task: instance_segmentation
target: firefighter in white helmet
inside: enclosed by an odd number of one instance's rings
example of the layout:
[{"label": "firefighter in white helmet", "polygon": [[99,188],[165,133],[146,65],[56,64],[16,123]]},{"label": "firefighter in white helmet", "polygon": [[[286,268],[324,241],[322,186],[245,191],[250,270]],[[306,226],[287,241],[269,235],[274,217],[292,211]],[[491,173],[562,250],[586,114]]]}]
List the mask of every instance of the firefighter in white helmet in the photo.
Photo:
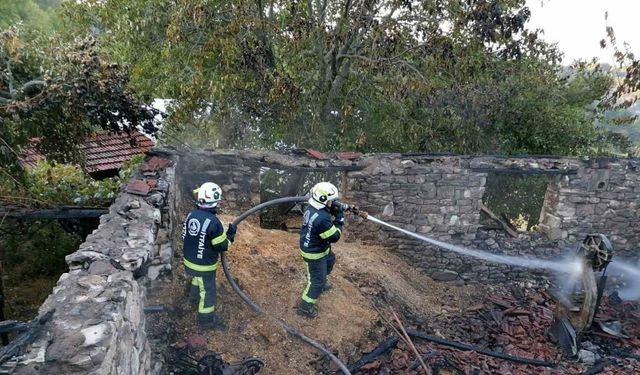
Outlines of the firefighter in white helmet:
[{"label": "firefighter in white helmet", "polygon": [[320,182],[312,188],[308,207],[304,213],[303,222],[300,233],[300,251],[307,269],[307,285],[297,306],[297,310],[299,314],[312,318],[317,316],[316,303],[321,293],[328,288],[327,277],[331,272],[336,260],[335,255],[331,249],[331,244],[336,242],[340,239],[342,228],[344,224],[344,206],[338,202],[339,194],[338,189],[332,184],[328,182]]},{"label": "firefighter in white helmet", "polygon": [[193,192],[197,198],[197,208],[191,211],[185,220],[182,235],[184,243],[183,249],[185,272],[192,277],[188,290],[191,303],[197,303],[197,320],[199,324],[208,329],[224,329],[224,321],[216,312],[216,271],[219,265],[219,253],[227,251],[235,236],[236,228],[231,223],[225,234],[223,225],[217,216],[216,208],[222,199],[222,190],[216,183],[206,182]]}]

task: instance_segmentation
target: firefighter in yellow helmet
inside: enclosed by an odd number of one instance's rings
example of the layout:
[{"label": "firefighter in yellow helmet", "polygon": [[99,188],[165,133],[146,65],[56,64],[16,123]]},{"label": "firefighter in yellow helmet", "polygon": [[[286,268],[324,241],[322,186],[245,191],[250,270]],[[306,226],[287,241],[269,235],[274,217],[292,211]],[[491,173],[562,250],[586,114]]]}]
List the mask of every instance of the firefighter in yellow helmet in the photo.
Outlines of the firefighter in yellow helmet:
[{"label": "firefighter in yellow helmet", "polygon": [[298,313],[307,317],[314,318],[317,314],[316,303],[323,290],[327,289],[327,277],[331,272],[336,260],[335,255],[331,249],[331,244],[336,242],[340,239],[342,228],[344,224],[344,206],[338,203],[339,194],[337,188],[329,182],[322,182],[317,184],[312,188],[308,206],[304,214],[299,241],[300,251],[307,269],[307,285],[297,306]]}]

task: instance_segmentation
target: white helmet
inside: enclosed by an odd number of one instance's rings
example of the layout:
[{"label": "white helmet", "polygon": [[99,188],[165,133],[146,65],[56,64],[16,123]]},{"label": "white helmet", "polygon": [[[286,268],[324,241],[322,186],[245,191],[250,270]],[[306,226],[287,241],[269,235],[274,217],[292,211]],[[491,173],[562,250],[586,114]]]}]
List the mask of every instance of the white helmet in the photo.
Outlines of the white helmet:
[{"label": "white helmet", "polygon": [[337,188],[332,184],[328,182],[320,182],[315,185],[311,190],[311,198],[309,199],[309,203],[316,208],[320,208],[327,205],[327,203],[339,198],[339,193]]},{"label": "white helmet", "polygon": [[222,200],[222,191],[220,187],[216,184],[211,182],[206,182],[196,189],[194,191],[197,195],[198,206],[202,208],[213,208],[217,206],[218,202]]}]

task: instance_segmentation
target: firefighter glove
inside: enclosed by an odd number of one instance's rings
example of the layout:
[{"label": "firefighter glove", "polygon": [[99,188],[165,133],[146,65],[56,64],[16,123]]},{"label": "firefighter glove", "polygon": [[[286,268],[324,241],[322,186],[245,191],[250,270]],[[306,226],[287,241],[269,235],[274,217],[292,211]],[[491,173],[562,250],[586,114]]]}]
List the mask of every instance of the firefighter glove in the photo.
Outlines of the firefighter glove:
[{"label": "firefighter glove", "polygon": [[227,230],[226,234],[229,241],[234,242],[237,229],[237,226],[232,223],[230,223]]}]

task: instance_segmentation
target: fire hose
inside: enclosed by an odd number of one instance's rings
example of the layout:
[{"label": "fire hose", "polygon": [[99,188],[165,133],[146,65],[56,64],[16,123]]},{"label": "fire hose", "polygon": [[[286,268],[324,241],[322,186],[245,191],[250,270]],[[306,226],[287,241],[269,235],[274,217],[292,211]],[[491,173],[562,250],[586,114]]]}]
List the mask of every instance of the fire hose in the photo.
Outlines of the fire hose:
[{"label": "fire hose", "polygon": [[[253,301],[240,288],[230,272],[228,262],[224,253],[221,254],[221,259],[225,276],[235,292],[247,304],[257,313],[275,322],[279,325],[289,334],[301,340],[319,351],[331,359],[340,369],[346,375],[351,374],[346,365],[330,351],[317,341],[301,333],[297,330],[287,324],[282,320],[271,316],[261,307]],[[251,215],[273,205],[302,202],[308,200],[308,197],[286,197],[273,200],[260,204],[246,211],[236,218],[232,224],[236,226]]]},{"label": "fire hose", "polygon": [[[337,365],[344,374],[352,374],[346,365],[327,349],[315,340],[301,333],[281,320],[271,316],[263,309],[253,301],[240,289],[229,270],[228,262],[223,252],[221,258],[224,272],[227,279],[234,290],[252,309],[261,315],[274,321],[284,329],[287,333],[298,338],[327,356]],[[494,352],[470,345],[446,340],[416,331],[412,330],[408,333],[415,337],[435,342],[444,345],[464,350],[472,350],[487,355],[520,363],[540,366],[555,367],[554,363],[538,360],[516,357]],[[309,197],[285,197],[265,202],[244,212],[233,221],[233,225],[237,225],[251,215],[273,205],[291,203],[298,203],[306,201]],[[359,210],[357,206],[351,206],[341,202],[335,202],[340,205],[343,211],[348,211],[363,218],[371,221],[406,233],[412,235],[408,232],[384,222],[368,214],[367,212]],[[435,244],[441,246],[441,242],[433,240]]]}]

